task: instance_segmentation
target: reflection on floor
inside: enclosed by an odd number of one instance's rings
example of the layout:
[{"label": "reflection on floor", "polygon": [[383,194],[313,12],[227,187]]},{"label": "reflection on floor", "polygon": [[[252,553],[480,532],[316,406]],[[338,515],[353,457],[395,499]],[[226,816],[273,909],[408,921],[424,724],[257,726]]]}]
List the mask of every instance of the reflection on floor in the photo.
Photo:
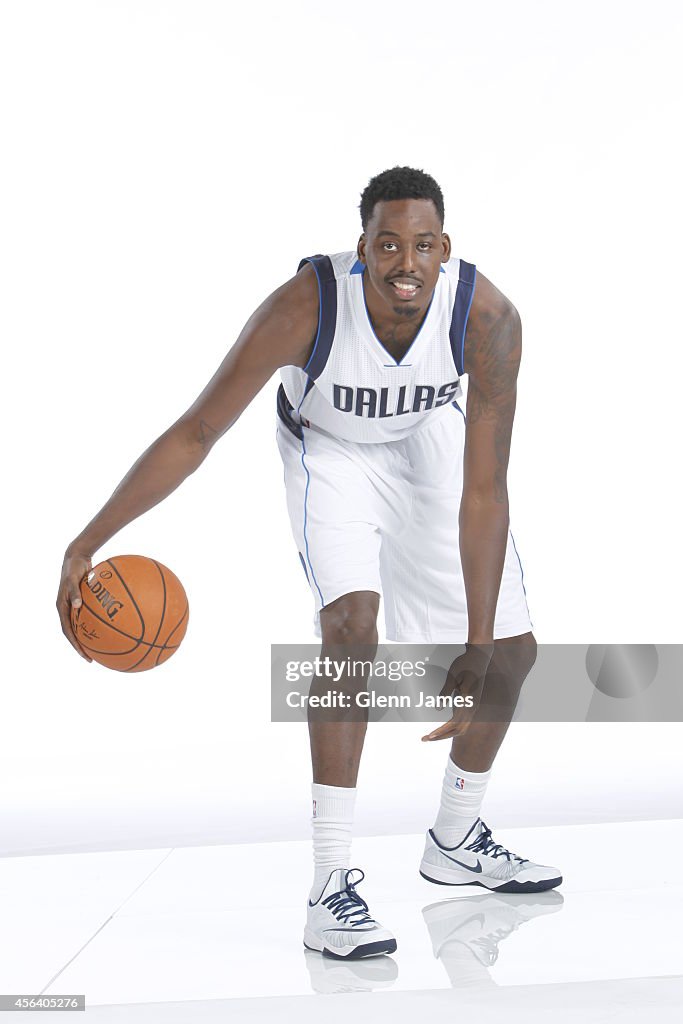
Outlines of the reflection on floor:
[{"label": "reflection on floor", "polygon": [[[90,1021],[221,1021],[237,1012],[245,1021],[277,1018],[318,1019],[322,1007],[315,995],[325,995],[325,1020],[373,1017],[378,1006],[397,1021],[412,1020],[415,1015],[462,1009],[477,1013],[477,1024],[496,1019],[560,1022],[580,1012],[584,1021],[637,1021],[657,1013],[658,1024],[674,1019],[683,999],[683,956],[679,923],[683,915],[683,885],[673,866],[683,838],[683,820],[504,830],[495,838],[522,856],[562,867],[565,881],[559,889],[536,895],[497,895],[473,886],[452,888],[430,884],[417,874],[424,836],[407,835],[355,839],[352,860],[367,873],[361,892],[374,914],[396,934],[399,950],[393,955],[344,964],[303,949],[301,937],[311,858],[309,843],[298,842],[0,859],[0,993],[85,994]],[[8,1011],[1,1023],[27,1018]]]}]

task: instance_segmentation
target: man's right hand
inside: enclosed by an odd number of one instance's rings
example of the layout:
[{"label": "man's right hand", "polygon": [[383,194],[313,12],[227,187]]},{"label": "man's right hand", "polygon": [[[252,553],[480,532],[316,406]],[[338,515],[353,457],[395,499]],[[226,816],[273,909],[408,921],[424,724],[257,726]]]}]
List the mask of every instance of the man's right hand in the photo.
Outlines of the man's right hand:
[{"label": "man's right hand", "polygon": [[66,552],[64,559],[60,583],[56,605],[61,623],[62,631],[79,655],[90,663],[93,659],[85,652],[78,642],[71,623],[71,609],[80,607],[82,603],[80,588],[81,581],[90,570],[92,566],[90,557],[76,552],[72,553]]},{"label": "man's right hand", "polygon": [[63,633],[81,657],[88,661],[93,660],[80,645],[71,624],[71,610],[81,605],[80,583],[91,567],[91,553],[100,549],[122,528],[163,500],[199,467],[215,443],[233,424],[278,368],[292,365],[305,367],[310,359],[317,335],[319,308],[317,274],[309,262],[299,272],[268,296],[248,320],[239,337],[201,393],[184,414],[149,446],[136,461],[104,506],[68,547],[65,555],[57,602]]}]

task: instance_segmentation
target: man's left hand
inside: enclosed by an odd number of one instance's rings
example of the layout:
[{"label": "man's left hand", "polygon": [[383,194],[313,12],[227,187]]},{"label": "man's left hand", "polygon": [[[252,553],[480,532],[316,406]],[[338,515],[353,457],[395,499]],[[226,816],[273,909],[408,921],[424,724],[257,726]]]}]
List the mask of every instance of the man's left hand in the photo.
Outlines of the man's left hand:
[{"label": "man's left hand", "polygon": [[449,669],[446,681],[440,692],[440,696],[455,694],[472,698],[471,705],[457,708],[450,720],[422,738],[423,741],[432,741],[462,735],[468,728],[476,712],[483,688],[487,670],[494,652],[494,644],[472,644],[468,643],[464,654],[455,659]]}]

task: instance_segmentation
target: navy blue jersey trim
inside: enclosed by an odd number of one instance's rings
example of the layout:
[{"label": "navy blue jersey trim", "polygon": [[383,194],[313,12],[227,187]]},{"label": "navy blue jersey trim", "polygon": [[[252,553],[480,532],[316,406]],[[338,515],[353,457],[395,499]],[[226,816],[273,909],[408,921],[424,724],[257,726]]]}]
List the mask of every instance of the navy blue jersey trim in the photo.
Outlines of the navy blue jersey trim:
[{"label": "navy blue jersey trim", "polygon": [[302,398],[299,404],[298,411],[300,411],[304,401],[308,394],[314,386],[314,382],[313,378],[309,376],[307,380]]},{"label": "navy blue jersey trim", "polygon": [[277,412],[281,421],[299,441],[303,441],[303,430],[301,424],[296,422],[292,417],[293,407],[289,401],[286,394],[282,382],[279,386],[277,394]]},{"label": "navy blue jersey trim", "polygon": [[452,353],[457,372],[460,377],[464,374],[464,346],[467,323],[475,289],[476,277],[476,266],[460,260],[459,279],[457,288],[449,334]]},{"label": "navy blue jersey trim", "polygon": [[324,369],[330,354],[336,328],[337,310],[337,284],[333,266],[328,256],[320,254],[300,260],[297,273],[307,261],[313,265],[318,280],[319,305],[318,329],[312,353],[304,370],[313,381],[320,376]]},{"label": "navy blue jersey trim", "polygon": [[307,531],[308,515],[308,500],[311,481],[310,473],[305,460],[306,453],[305,436],[302,429],[301,442],[302,447],[301,456],[301,462],[306,474],[306,483],[304,495],[304,508],[303,531],[304,541],[306,553],[306,559],[310,568],[311,576],[320,597],[321,607],[324,607],[326,603],[314,572],[310,556],[309,544]]}]

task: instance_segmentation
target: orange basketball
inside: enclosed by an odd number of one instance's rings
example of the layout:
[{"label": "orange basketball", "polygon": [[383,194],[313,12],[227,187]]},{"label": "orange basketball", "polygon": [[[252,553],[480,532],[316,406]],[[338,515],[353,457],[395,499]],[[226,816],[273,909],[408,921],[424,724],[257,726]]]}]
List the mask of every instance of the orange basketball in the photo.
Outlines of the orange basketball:
[{"label": "orange basketball", "polygon": [[93,660],[106,667],[125,672],[145,671],[163,663],[177,650],[186,632],[189,614],[188,600],[182,584],[172,571],[154,559],[138,555],[124,555],[107,559],[91,569],[80,583],[82,606],[71,610],[71,622],[79,643]]}]

